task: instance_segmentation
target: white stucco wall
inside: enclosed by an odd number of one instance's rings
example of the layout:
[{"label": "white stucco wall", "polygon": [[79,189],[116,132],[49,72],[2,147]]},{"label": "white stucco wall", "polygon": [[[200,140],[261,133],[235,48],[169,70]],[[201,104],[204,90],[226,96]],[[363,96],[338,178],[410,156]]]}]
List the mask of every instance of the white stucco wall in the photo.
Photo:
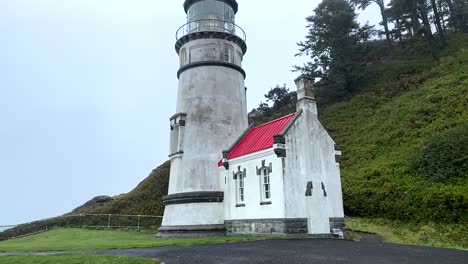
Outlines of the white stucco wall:
[{"label": "white stucco wall", "polygon": [[[258,152],[235,159],[229,161],[229,170],[221,170],[222,181],[225,182],[224,192],[225,198],[224,202],[225,220],[255,219],[285,218],[283,179],[283,170],[281,158],[277,158],[272,149]],[[272,163],[272,171],[270,174],[271,198],[271,204],[265,205],[261,205],[261,176],[257,175],[256,169],[262,167],[262,160],[265,160],[265,167]],[[233,174],[239,171],[239,165],[242,172],[246,168],[245,189],[245,199],[243,203],[246,207],[236,207],[237,202],[236,197],[236,180],[233,179]]]},{"label": "white stucco wall", "polygon": [[224,224],[223,203],[192,203],[188,204],[181,204],[167,205],[165,211],[162,226],[180,226],[203,225],[217,225]]},{"label": "white stucco wall", "polygon": [[[176,113],[186,113],[186,123],[183,129],[183,133],[171,133],[173,144],[178,145],[177,150],[184,152],[171,157],[171,164],[170,181],[168,194],[211,191],[221,191],[221,183],[217,164],[221,156],[221,151],[228,148],[248,127],[247,112],[244,79],[243,74],[237,70],[224,66],[206,65],[186,69],[179,75],[179,82]],[[163,225],[204,225],[223,223],[224,219],[223,203],[210,203],[204,204],[170,205],[165,208]],[[241,66],[243,53],[240,47],[231,41],[220,39],[201,39],[190,41],[183,46],[186,56],[180,59],[183,67],[193,63],[215,61],[225,63],[223,54],[225,47],[232,47],[232,57],[228,63]]]},{"label": "white stucco wall", "polygon": [[[308,227],[317,234],[326,231],[325,225],[330,217],[344,217],[343,210],[341,183],[339,168],[339,164],[335,162],[335,157],[334,142],[317,118],[315,102],[308,100],[303,100],[298,103],[298,109],[303,111],[286,135],[286,171],[284,179],[286,218],[303,218],[308,217],[312,225]],[[313,190],[312,197],[305,197],[306,188],[309,181],[313,182]],[[322,182],[328,195],[325,198],[322,188]]]}]

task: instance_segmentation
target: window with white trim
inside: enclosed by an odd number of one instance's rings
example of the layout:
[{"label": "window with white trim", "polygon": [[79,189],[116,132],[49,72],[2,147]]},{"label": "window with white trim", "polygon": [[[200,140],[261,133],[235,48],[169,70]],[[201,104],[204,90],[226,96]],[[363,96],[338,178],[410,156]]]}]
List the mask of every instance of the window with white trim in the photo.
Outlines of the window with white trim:
[{"label": "window with white trim", "polygon": [[271,192],[270,177],[270,173],[268,168],[264,168],[266,169],[262,169],[261,173],[262,191],[262,201],[269,201],[271,198]]},{"label": "window with white trim", "polygon": [[237,172],[233,172],[233,178],[235,181],[235,188],[236,200],[237,206],[246,206],[244,205],[245,197],[245,184],[246,170],[245,168],[242,172],[240,165]]},{"label": "window with white trim", "polygon": [[244,188],[244,178],[242,175],[238,177],[238,202],[239,204],[244,202],[244,197],[245,199],[244,193],[245,189]]},{"label": "window with white trim", "polygon": [[272,171],[272,163],[269,164],[269,166],[266,166],[266,161],[262,159],[262,165],[259,169],[257,166],[257,175],[259,176],[260,204],[263,205],[271,204],[271,199],[272,195],[271,188],[271,183],[270,179]]}]

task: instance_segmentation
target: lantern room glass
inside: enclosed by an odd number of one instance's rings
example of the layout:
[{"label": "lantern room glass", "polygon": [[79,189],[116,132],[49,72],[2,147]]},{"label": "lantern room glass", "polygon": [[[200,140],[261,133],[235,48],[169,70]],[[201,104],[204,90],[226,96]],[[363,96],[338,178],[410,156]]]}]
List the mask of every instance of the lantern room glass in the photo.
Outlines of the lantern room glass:
[{"label": "lantern room glass", "polygon": [[229,5],[222,1],[214,0],[205,0],[194,3],[190,8],[187,13],[187,17],[189,28],[189,32],[200,31],[224,31],[234,33],[235,15],[233,8]]},{"label": "lantern room glass", "polygon": [[229,5],[221,1],[215,0],[204,0],[195,3],[189,8],[188,12],[188,22],[192,22],[194,21],[207,19],[214,20],[221,20],[235,24],[235,16],[233,8]]}]

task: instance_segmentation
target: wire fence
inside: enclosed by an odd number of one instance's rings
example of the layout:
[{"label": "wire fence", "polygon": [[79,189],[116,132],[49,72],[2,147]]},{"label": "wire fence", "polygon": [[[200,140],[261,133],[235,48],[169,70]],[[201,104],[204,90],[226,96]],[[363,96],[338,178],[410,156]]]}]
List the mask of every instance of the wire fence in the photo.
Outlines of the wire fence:
[{"label": "wire fence", "polygon": [[0,226],[0,240],[6,240],[24,237],[48,231],[49,229],[56,228],[85,228],[108,229],[133,229],[137,230],[144,229],[156,229],[160,227],[162,219],[162,216],[145,215],[128,215],[106,214],[79,214],[77,215],[68,215],[52,218],[37,221],[18,225],[10,225]]}]

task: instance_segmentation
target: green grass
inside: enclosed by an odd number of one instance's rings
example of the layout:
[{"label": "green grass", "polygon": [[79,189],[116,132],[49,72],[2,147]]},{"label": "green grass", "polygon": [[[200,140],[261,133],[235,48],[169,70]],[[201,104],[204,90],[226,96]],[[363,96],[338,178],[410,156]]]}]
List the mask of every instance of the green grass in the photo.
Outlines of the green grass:
[{"label": "green grass", "polygon": [[468,250],[468,226],[457,224],[437,224],[433,223],[427,224],[414,224],[395,220],[379,219],[353,218],[346,218],[346,224],[348,228],[354,231],[367,232],[376,234],[383,237],[385,242],[403,244],[420,245]]},{"label": "green grass", "polygon": [[269,239],[272,238],[252,237],[215,237],[193,238],[163,239],[154,237],[156,231],[144,231],[138,232],[134,231],[114,230],[99,230],[77,229],[56,229],[51,231],[28,237],[0,242],[0,252],[31,252],[54,251],[72,251],[95,250],[118,249],[159,247],[172,246],[186,246],[203,244],[224,243],[228,243]]},{"label": "green grass", "polygon": [[155,264],[160,262],[155,260],[139,258],[119,257],[107,256],[85,255],[81,255],[65,255],[43,256],[24,256],[4,257],[0,257],[0,263],[5,264]]}]

